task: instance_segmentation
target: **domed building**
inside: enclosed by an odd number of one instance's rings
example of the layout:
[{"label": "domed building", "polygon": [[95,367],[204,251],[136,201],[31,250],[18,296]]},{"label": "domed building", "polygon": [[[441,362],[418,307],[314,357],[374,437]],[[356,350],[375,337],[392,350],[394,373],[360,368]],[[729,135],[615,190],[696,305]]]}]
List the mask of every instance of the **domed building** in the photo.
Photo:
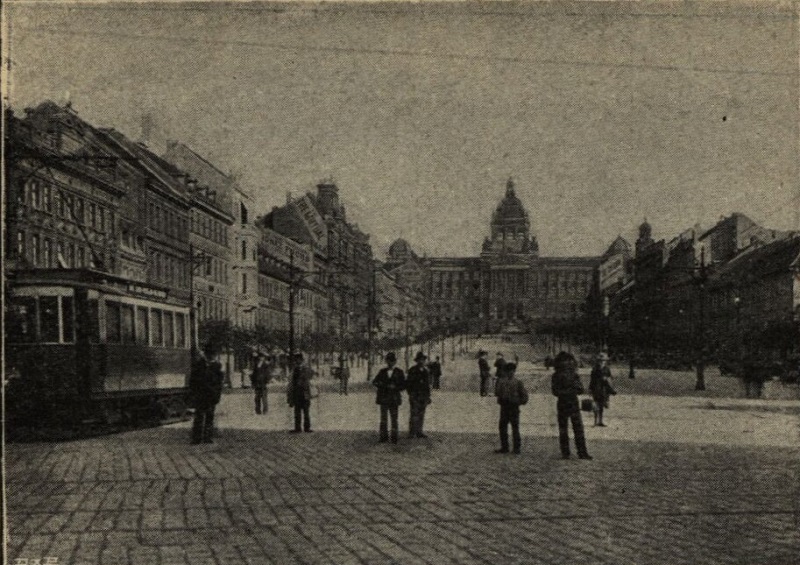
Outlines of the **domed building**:
[{"label": "domed building", "polygon": [[[579,316],[587,298],[595,290],[600,257],[540,257],[537,239],[531,232],[531,221],[528,211],[517,194],[513,179],[508,179],[503,196],[491,216],[489,236],[485,239],[479,257],[443,257],[418,259],[407,241],[399,239],[390,247],[387,265],[392,270],[403,270],[410,262],[424,267],[428,323],[430,327],[469,327],[470,331],[485,332],[524,330],[536,319],[569,319]],[[404,263],[400,257],[408,257]]]}]

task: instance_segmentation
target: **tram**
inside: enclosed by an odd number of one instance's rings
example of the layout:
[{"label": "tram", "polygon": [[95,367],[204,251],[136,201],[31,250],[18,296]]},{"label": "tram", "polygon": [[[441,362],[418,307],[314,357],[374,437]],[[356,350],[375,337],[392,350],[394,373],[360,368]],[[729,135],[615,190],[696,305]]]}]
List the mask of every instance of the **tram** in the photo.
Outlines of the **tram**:
[{"label": "tram", "polygon": [[188,301],[171,296],[171,289],[86,268],[82,269],[43,269],[14,271],[8,278],[6,287],[5,344],[6,394],[6,414],[9,422],[76,424],[91,422],[134,425],[145,422],[174,420],[185,416],[188,405],[188,379],[191,362],[191,333]]}]

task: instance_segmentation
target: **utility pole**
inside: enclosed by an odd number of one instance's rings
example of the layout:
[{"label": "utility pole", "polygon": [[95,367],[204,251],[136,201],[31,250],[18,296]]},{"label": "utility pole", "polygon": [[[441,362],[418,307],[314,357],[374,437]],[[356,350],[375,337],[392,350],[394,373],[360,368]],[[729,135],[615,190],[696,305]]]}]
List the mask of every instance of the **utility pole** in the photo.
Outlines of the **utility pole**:
[{"label": "utility pole", "polygon": [[294,255],[293,250],[290,250],[290,273],[289,296],[288,312],[289,322],[289,337],[287,365],[290,371],[293,369],[295,341],[294,328],[294,308],[296,280],[294,266]]},{"label": "utility pole", "polygon": [[696,381],[695,390],[700,391],[706,390],[704,375],[706,347],[705,312],[705,295],[706,279],[705,256],[705,248],[701,246],[701,254],[699,272],[697,280],[699,291],[698,293],[699,297],[699,333],[697,342],[698,346],[698,350],[696,370]]},{"label": "utility pole", "polygon": [[373,334],[375,322],[376,298],[376,270],[374,264],[371,267],[371,285],[368,309],[368,318],[367,322],[368,330],[368,345],[367,368],[367,373],[366,380],[370,381],[373,369]]}]

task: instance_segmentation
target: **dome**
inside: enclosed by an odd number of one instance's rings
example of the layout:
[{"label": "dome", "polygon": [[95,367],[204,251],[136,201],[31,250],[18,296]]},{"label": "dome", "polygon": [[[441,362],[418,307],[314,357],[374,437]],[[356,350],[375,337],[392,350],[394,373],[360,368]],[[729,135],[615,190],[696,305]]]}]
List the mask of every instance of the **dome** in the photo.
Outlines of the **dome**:
[{"label": "dome", "polygon": [[416,258],[416,255],[407,241],[402,238],[398,238],[389,246],[388,257],[391,259],[401,261],[406,261],[411,258]]},{"label": "dome", "polygon": [[493,217],[493,224],[528,224],[528,215],[522,203],[515,193],[513,180],[509,179],[507,183],[505,196],[495,210]]},{"label": "dome", "polygon": [[398,254],[406,253],[409,251],[410,247],[407,241],[401,238],[399,238],[391,244],[389,248],[389,252],[391,255]]}]

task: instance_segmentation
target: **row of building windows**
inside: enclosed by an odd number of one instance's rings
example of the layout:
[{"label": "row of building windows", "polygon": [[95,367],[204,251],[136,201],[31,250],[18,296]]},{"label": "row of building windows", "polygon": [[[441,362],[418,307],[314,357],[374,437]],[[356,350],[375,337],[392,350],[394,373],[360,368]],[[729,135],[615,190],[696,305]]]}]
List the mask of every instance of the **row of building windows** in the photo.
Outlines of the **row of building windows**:
[{"label": "row of building windows", "polygon": [[229,271],[230,267],[228,262],[218,259],[214,257],[210,257],[208,261],[205,264],[205,269],[203,273],[205,278],[217,283],[227,285],[229,281]]},{"label": "row of building windows", "polygon": [[151,201],[148,206],[148,217],[149,227],[155,231],[161,233],[178,240],[188,240],[188,223],[186,218],[179,214],[167,208],[163,207]]},{"label": "row of building windows", "polygon": [[228,226],[222,222],[203,213],[197,210],[192,210],[191,215],[191,232],[221,245],[228,247]]},{"label": "row of building windows", "polygon": [[[17,232],[17,257],[24,259],[33,267],[44,268],[73,268],[96,267],[95,260],[89,247],[72,242],[43,236],[37,233],[27,234],[23,229]],[[113,269],[113,257],[100,257],[109,267]]]},{"label": "row of building windows", "polygon": [[198,301],[198,308],[197,312],[199,320],[205,320],[209,319],[218,320],[224,320],[229,318],[229,305],[226,299],[213,296],[203,296]]},{"label": "row of building windows", "polygon": [[72,221],[104,234],[107,230],[113,234],[114,218],[114,213],[98,203],[86,200],[82,197],[47,183],[43,183],[38,179],[29,179],[23,186],[19,196],[19,202],[41,211]]},{"label": "row of building windows", "polygon": [[189,280],[189,267],[186,260],[158,251],[154,251],[150,253],[150,261],[149,265],[151,277],[151,280],[167,286],[181,288],[188,288]]},{"label": "row of building windows", "polygon": [[284,303],[288,303],[288,288],[287,284],[278,281],[262,275],[260,274],[258,284],[259,285],[258,292],[259,297],[277,299]]}]

